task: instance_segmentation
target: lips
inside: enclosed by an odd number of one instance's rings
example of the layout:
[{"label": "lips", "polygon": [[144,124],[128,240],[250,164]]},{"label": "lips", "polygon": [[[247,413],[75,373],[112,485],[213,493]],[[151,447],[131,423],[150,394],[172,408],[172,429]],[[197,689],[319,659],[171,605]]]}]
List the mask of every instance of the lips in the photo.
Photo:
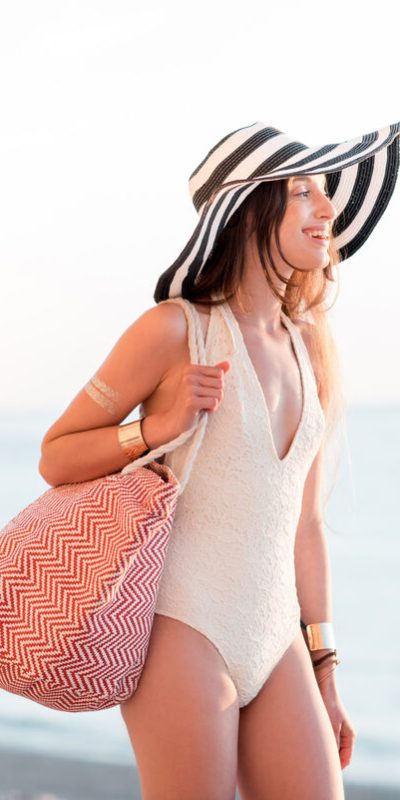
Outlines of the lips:
[{"label": "lips", "polygon": [[309,241],[316,246],[326,249],[328,248],[330,240],[330,234],[323,228],[309,228],[303,230],[304,235],[306,235]]},{"label": "lips", "polygon": [[316,228],[311,228],[303,229],[303,233],[310,237],[310,238],[319,240],[324,241],[329,241],[330,235],[329,231],[324,228]]}]

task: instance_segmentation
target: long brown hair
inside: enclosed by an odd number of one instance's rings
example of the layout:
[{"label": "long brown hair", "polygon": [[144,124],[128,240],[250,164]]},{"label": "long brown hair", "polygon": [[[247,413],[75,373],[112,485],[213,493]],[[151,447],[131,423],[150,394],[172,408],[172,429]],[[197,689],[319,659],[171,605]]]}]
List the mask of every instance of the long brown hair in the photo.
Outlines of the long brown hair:
[{"label": "long brown hair", "polygon": [[[279,274],[271,253],[271,240],[275,233],[278,251],[285,262],[289,263],[282,251],[279,239],[279,231],[287,207],[288,191],[288,179],[262,183],[252,191],[232,216],[216,243],[192,289],[186,291],[185,298],[200,304],[220,304],[232,298],[239,290],[244,273],[246,240],[249,235],[248,219],[254,220],[250,232],[255,231],[259,257],[268,283],[273,293],[282,303],[282,311],[294,322],[302,320],[307,322],[307,342],[317,382],[319,398],[326,417],[325,444],[331,443],[330,455],[333,454],[335,433],[344,422],[344,406],[341,369],[337,349],[331,332],[326,313],[337,298],[337,292],[330,306],[329,304],[332,286],[338,287],[337,267],[341,259],[331,238],[329,249],[329,264],[321,270],[299,271],[295,267],[289,279]],[[285,286],[283,293],[274,284],[270,269]],[[324,502],[325,507],[333,486],[333,482]],[[218,294],[218,299],[211,297]]]}]

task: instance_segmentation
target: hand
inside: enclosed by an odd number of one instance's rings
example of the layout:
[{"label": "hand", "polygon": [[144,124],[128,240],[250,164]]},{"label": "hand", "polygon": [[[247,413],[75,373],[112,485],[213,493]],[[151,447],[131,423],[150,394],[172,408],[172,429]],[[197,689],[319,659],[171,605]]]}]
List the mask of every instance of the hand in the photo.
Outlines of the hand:
[{"label": "hand", "polygon": [[223,398],[224,376],[231,366],[229,361],[223,361],[214,366],[208,366],[191,364],[183,370],[173,406],[164,415],[166,424],[169,430],[174,431],[174,438],[192,427],[199,412],[204,409],[211,413],[217,410]]},{"label": "hand", "polygon": [[327,675],[320,685],[320,692],[325,704],[333,729],[338,748],[341,766],[342,770],[350,764],[351,759],[357,733],[354,729],[342,703],[339,697],[335,683],[332,679],[332,675]]}]

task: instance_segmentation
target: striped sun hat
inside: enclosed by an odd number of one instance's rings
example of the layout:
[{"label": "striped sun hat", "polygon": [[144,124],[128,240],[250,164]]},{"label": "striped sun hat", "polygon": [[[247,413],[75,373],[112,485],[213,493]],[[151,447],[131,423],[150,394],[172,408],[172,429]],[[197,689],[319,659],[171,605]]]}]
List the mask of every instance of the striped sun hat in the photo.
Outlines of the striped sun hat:
[{"label": "striped sun hat", "polygon": [[328,193],[337,211],[333,227],[334,242],[342,261],[354,254],[367,239],[385,210],[394,190],[399,166],[400,122],[388,126],[345,142],[311,147],[295,140],[285,133],[261,122],[241,128],[227,135],[216,144],[190,176],[189,189],[200,219],[190,239],[178,258],[159,278],[155,292],[158,301],[185,294],[194,284],[209,256],[217,239],[232,215],[249,194],[262,182],[309,174],[326,174]]}]

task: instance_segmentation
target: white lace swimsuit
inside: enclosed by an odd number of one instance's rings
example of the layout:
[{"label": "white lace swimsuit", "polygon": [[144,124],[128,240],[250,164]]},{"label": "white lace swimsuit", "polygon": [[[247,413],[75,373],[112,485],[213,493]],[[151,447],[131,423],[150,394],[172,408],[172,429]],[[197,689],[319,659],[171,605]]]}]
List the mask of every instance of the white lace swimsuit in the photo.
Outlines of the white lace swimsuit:
[{"label": "white lace swimsuit", "polygon": [[[226,358],[231,361],[231,368],[224,378],[224,398],[217,411],[209,415],[204,437],[196,455],[184,492],[179,498],[156,605],[156,613],[170,616],[195,628],[211,641],[223,658],[238,692],[239,704],[242,708],[254,698],[299,631],[300,613],[295,581],[294,543],[301,507],[304,484],[309,469],[322,441],[325,419],[318,397],[314,374],[305,344],[298,330],[288,317],[282,313],[282,320],[290,335],[301,373],[303,406],[300,423],[288,453],[279,460],[273,440],[269,414],[263,391],[248,352],[238,323],[227,302],[222,306],[212,306],[205,346],[208,364],[215,364]],[[163,457],[179,479],[190,446],[190,440]]]}]

